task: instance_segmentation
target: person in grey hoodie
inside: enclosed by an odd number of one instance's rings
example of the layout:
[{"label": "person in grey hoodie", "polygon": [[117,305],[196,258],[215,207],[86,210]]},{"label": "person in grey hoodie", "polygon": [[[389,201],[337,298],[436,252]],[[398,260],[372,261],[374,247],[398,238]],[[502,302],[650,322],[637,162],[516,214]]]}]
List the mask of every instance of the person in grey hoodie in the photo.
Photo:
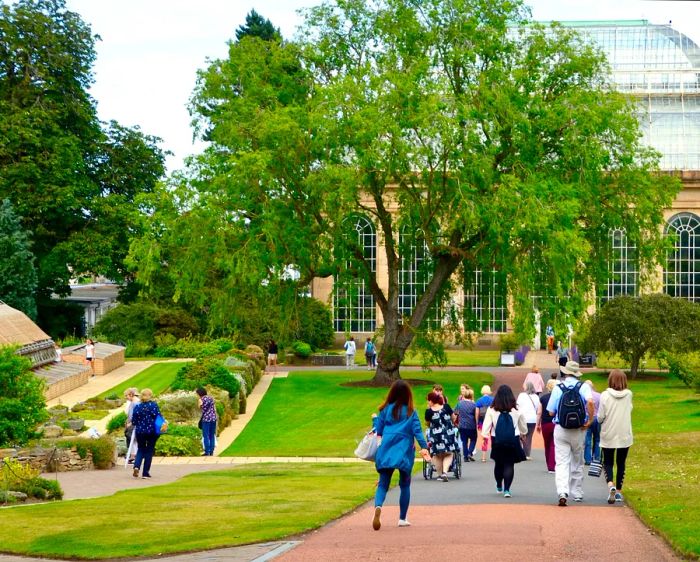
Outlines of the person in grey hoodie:
[{"label": "person in grey hoodie", "polygon": [[[600,425],[600,442],[603,459],[603,464],[609,488],[608,503],[622,502],[623,498],[621,493],[625,474],[626,459],[633,440],[631,417],[632,409],[632,392],[627,386],[627,377],[624,372],[618,369],[613,369],[610,373],[608,379],[608,388],[601,393],[600,402],[597,419]],[[615,461],[617,466],[617,475],[613,474]]]}]

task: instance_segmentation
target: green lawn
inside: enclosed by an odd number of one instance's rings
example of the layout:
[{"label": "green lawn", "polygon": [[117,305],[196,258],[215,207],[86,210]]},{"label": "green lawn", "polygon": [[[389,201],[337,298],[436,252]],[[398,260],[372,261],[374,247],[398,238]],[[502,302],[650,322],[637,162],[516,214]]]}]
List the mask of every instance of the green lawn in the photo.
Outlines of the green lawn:
[{"label": "green lawn", "polygon": [[[349,371],[319,372],[291,372],[286,379],[274,379],[253,418],[240,435],[221,456],[302,456],[343,457],[352,456],[356,444],[371,425],[371,414],[377,411],[387,392],[387,388],[362,388],[341,386],[343,382],[369,379],[368,371]],[[456,400],[461,382],[469,384],[478,391],[483,384],[492,382],[492,375],[480,372],[451,372],[429,373],[412,372],[403,374],[407,377],[422,378],[443,384],[446,394],[453,404]],[[419,386],[413,388],[416,408],[421,416],[426,405],[425,397],[431,386]]]},{"label": "green lawn", "polygon": [[150,556],[195,550],[202,550],[279,539],[318,527],[350,510],[373,495],[377,476],[370,462],[361,464],[253,465],[231,470],[193,474],[171,484],[121,492],[102,498],[28,506],[0,510],[0,551],[27,555],[98,559],[120,557]]},{"label": "green lawn", "polygon": [[[446,350],[447,362],[447,366],[468,366],[497,367],[500,363],[500,352],[497,350],[490,350],[486,351],[480,350]],[[401,364],[409,366],[421,365],[421,358],[418,356],[407,356]]]},{"label": "green lawn", "polygon": [[153,364],[138,374],[123,382],[98,395],[99,399],[114,394],[122,398],[124,392],[127,388],[134,387],[140,390],[144,388],[151,388],[156,396],[165,391],[173,382],[177,373],[186,363],[182,362],[166,362]]},{"label": "green lawn", "polygon": [[[618,354],[602,353],[597,356],[597,367],[604,369],[610,369],[617,368],[629,370],[630,366],[629,362],[624,360]],[[660,369],[658,361],[654,358],[647,358],[642,360],[639,367],[640,371],[644,371],[645,369],[654,370]]]},{"label": "green lawn", "polygon": [[[697,522],[700,518],[700,396],[675,379],[656,376],[654,381],[651,377],[640,377],[636,380],[630,380],[629,384],[634,393],[633,427],[634,433],[634,444],[630,450],[624,488],[624,494],[627,501],[644,522],[664,536],[685,555],[700,556],[700,536],[697,532]],[[589,378],[595,381],[599,391],[606,388],[605,377],[595,375]]]}]

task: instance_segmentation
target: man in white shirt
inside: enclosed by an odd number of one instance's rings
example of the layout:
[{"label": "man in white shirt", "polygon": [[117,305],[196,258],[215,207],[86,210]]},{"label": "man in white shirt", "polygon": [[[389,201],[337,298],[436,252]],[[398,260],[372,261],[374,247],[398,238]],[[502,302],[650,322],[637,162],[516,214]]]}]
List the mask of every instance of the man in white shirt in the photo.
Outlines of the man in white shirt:
[{"label": "man in white shirt", "polygon": [[[563,507],[567,505],[569,494],[573,495],[574,501],[579,502],[583,500],[584,452],[584,443],[586,431],[594,418],[594,404],[590,386],[580,382],[581,371],[577,362],[570,361],[560,370],[564,378],[562,383],[554,387],[547,405],[547,410],[552,417],[555,424],[554,432],[555,454],[555,478],[558,496],[558,505]],[[566,417],[576,417],[569,408],[561,403],[563,394],[565,389],[572,389],[579,384],[578,393],[581,400],[580,404],[581,408],[577,427],[569,427],[573,424],[563,419],[566,408]]]},{"label": "man in white shirt", "polygon": [[346,360],[346,369],[353,368],[355,364],[356,344],[354,340],[354,337],[350,336],[350,338],[346,341],[344,345]]}]

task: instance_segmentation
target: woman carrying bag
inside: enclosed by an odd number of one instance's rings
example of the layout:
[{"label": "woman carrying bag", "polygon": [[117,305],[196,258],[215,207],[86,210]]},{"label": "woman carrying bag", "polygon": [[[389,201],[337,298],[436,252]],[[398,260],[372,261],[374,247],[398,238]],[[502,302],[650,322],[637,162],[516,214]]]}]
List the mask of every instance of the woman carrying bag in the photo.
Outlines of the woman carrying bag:
[{"label": "woman carrying bag", "polygon": [[410,491],[411,475],[415,458],[414,438],[421,445],[420,453],[424,460],[430,460],[425,439],[422,433],[420,421],[414,408],[412,392],[408,383],[400,379],[393,383],[376,419],[376,433],[380,443],[376,453],[375,464],[379,477],[375,498],[375,511],[372,525],[374,530],[379,530],[381,526],[381,512],[394,471],[399,470],[400,497],[399,501],[400,511],[398,526],[403,527],[411,526],[406,517],[410,501]]}]

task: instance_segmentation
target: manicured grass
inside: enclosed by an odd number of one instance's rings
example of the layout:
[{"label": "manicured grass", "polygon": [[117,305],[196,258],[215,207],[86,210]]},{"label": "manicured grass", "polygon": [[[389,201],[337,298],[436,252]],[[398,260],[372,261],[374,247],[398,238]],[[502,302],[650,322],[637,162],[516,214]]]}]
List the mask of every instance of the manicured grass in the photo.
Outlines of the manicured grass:
[{"label": "manicured grass", "polygon": [[[629,370],[630,366],[629,362],[626,361],[616,354],[601,353],[597,356],[597,360],[596,364],[598,368],[605,369],[610,369],[617,368]],[[648,359],[643,359],[639,367],[640,371],[649,370],[656,370],[660,369],[658,361],[654,358],[646,358]]]},{"label": "manicured grass", "polygon": [[[446,350],[447,362],[447,366],[470,366],[493,367],[499,366],[500,360],[500,352],[497,350]],[[406,356],[402,364],[409,366],[421,365],[421,358],[418,356]]]},{"label": "manicured grass", "polygon": [[95,559],[157,555],[216,548],[277,539],[316,528],[348,511],[373,495],[377,476],[370,462],[361,464],[309,464],[304,466],[285,464],[252,465],[232,470],[193,474],[171,484],[121,492],[109,497],[0,510],[0,550],[17,554]]},{"label": "manicured grass", "polygon": [[[221,456],[293,456],[346,457],[352,455],[358,441],[371,426],[371,414],[376,412],[387,393],[387,388],[368,388],[340,386],[344,382],[366,380],[370,377],[367,371],[355,370],[351,371],[317,372],[291,372],[286,379],[274,379],[253,418],[240,435]],[[451,403],[456,401],[461,382],[469,384],[478,391],[482,384],[489,383],[493,381],[491,374],[479,372],[442,372],[436,373],[406,372],[403,377],[425,379],[442,384]],[[425,396],[432,389],[429,385],[413,387],[416,408],[421,418],[426,405]]]},{"label": "manicured grass", "polygon": [[[639,515],[644,522],[662,534],[684,555],[700,556],[700,536],[697,532],[697,522],[700,518],[700,396],[675,379],[664,376],[655,375],[628,381],[634,395],[633,425],[634,442],[629,454],[624,489],[624,494],[628,503]],[[592,376],[599,391],[606,388],[606,377]]]},{"label": "manicured grass", "polygon": [[154,364],[127,380],[98,395],[99,398],[104,398],[115,393],[118,397],[122,397],[125,390],[131,387],[135,387],[140,390],[144,388],[151,388],[156,396],[166,390],[171,385],[175,378],[178,371],[188,363],[182,362],[165,362]]},{"label": "manicured grass", "polygon": [[108,415],[108,410],[83,410],[78,412],[71,412],[70,415],[71,418],[81,418],[85,420],[99,420],[103,418]]}]

